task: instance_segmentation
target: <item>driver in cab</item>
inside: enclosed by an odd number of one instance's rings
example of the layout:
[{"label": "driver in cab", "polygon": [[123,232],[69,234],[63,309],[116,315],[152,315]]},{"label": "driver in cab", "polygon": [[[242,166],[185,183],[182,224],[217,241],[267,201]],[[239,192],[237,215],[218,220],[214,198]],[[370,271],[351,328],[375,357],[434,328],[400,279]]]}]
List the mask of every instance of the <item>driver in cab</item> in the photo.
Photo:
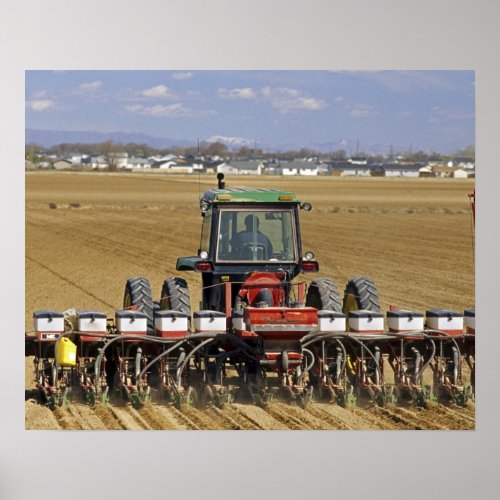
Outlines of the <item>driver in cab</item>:
[{"label": "driver in cab", "polygon": [[259,231],[259,218],[254,214],[249,214],[244,218],[245,230],[237,233],[231,241],[231,246],[233,254],[239,259],[246,260],[267,260],[272,258],[273,254],[273,248],[271,242],[267,236]]}]

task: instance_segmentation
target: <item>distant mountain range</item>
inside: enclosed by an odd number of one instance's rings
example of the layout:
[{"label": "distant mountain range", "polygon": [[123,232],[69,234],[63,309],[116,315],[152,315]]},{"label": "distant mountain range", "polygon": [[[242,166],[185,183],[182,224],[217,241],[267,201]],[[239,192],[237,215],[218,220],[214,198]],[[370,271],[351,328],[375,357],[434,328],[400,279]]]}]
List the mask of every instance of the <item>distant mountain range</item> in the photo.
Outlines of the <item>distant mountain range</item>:
[{"label": "distant mountain range", "polygon": [[44,147],[50,147],[58,144],[67,143],[72,143],[91,144],[104,142],[110,140],[117,143],[121,143],[125,144],[130,143],[145,144],[155,148],[166,148],[174,146],[191,146],[196,145],[196,141],[180,140],[165,138],[160,138],[141,133],[131,133],[117,132],[107,133],[91,131],[63,131],[32,129],[25,129],[25,144],[34,143]]},{"label": "distant mountain range", "polygon": [[[34,143],[47,148],[59,144],[66,143],[70,144],[74,143],[89,144],[104,142],[110,140],[117,143],[125,144],[130,143],[145,144],[151,147],[160,149],[175,146],[185,147],[190,146],[196,146],[197,140],[176,139],[155,137],[144,133],[136,133],[114,132],[108,133],[92,131],[63,131],[32,129],[27,128],[25,132],[25,144]],[[238,149],[243,145],[260,147],[265,151],[284,151],[304,148],[325,153],[341,149],[345,150],[349,154],[355,154],[358,149],[368,154],[385,154],[389,152],[390,146],[378,143],[369,144],[363,143],[357,144],[345,139],[340,139],[336,141],[317,143],[319,142],[275,144],[263,144],[258,141],[254,142],[253,139],[216,135],[206,139],[200,138],[201,141],[212,142],[219,141],[223,143],[230,149]],[[395,144],[395,152],[399,149]]]}]

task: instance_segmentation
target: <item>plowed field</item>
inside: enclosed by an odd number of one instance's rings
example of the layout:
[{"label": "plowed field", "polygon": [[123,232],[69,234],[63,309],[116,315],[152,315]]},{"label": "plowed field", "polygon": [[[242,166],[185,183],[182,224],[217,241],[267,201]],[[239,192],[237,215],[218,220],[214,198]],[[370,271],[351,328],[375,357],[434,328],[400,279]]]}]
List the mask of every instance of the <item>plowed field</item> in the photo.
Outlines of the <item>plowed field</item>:
[{"label": "plowed field", "polygon": [[[175,176],[152,174],[101,174],[35,172],[26,174],[26,280],[25,327],[30,331],[32,310],[96,309],[111,314],[122,305],[124,283],[129,276],[143,275],[149,278],[156,297],[165,278],[175,275],[176,257],[195,254],[198,247],[200,223],[198,204],[199,192],[215,185],[213,177]],[[371,275],[377,286],[384,310],[392,304],[422,311],[436,307],[460,310],[474,306],[474,268],[472,223],[467,195],[474,187],[472,181],[447,179],[275,178],[229,178],[227,184],[286,189],[296,192],[300,199],[312,203],[314,211],[302,214],[301,225],[304,250],[313,250],[321,266],[320,275],[333,277],[341,293],[347,280],[356,275]],[[240,404],[202,410],[191,408],[180,410],[154,403],[140,411],[125,405],[92,409],[78,402],[52,412],[38,403],[34,389],[32,358],[26,358],[26,401],[25,424],[27,429],[429,429],[474,429],[476,412],[473,407],[463,408],[439,405],[426,410],[413,407],[364,408],[344,409],[334,405],[314,403],[305,409],[277,402],[263,409],[252,405]],[[199,275],[184,273],[190,287],[193,305],[199,302]]]}]

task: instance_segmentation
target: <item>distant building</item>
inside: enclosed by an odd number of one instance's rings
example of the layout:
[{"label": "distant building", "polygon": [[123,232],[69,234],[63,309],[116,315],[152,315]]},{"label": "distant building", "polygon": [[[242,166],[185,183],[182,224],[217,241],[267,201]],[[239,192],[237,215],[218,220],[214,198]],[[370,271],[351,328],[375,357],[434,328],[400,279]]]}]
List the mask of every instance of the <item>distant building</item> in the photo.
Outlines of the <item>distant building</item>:
[{"label": "distant building", "polygon": [[[238,175],[239,173],[238,169],[230,164],[224,162],[217,165],[216,168],[217,173],[222,173],[226,175]],[[208,169],[207,167],[207,172],[211,171],[210,170],[210,166]]]},{"label": "distant building", "polygon": [[108,168],[108,163],[105,157],[103,156],[99,156],[95,157],[91,157],[90,160],[90,164],[93,170],[102,170]]},{"label": "distant building", "polygon": [[419,172],[423,165],[419,163],[408,164],[402,163],[394,163],[392,164],[383,164],[382,167],[385,173],[385,177],[419,177]]},{"label": "distant building", "polygon": [[127,168],[128,158],[128,153],[124,152],[113,152],[108,154],[108,164],[116,169],[123,169]]},{"label": "distant building", "polygon": [[456,178],[464,179],[468,178],[468,174],[467,170],[460,168],[456,168],[453,173],[453,177]]},{"label": "distant building", "polygon": [[367,157],[363,156],[352,156],[352,157],[348,159],[348,162],[354,165],[367,165],[368,161]]},{"label": "distant building", "polygon": [[127,159],[127,168],[151,168],[151,164],[149,160],[147,158],[135,157],[131,157]]},{"label": "distant building", "polygon": [[453,177],[453,174],[456,169],[452,167],[444,166],[443,166],[439,164],[438,165],[434,165],[432,168],[435,173],[435,176],[444,178],[447,177]]},{"label": "distant building", "polygon": [[276,169],[277,173],[284,176],[295,175],[313,176],[317,176],[319,171],[318,165],[316,163],[304,160],[291,160],[293,161],[281,162]]},{"label": "distant building", "polygon": [[341,168],[342,172],[341,176],[357,176],[366,177],[370,176],[370,166],[366,164],[355,164],[345,163]]},{"label": "distant building", "polygon": [[226,174],[249,175],[261,175],[264,169],[265,169],[265,165],[263,161],[255,160],[230,160],[232,161],[225,162],[221,164],[217,167],[217,172],[221,172]]},{"label": "distant building", "polygon": [[436,175],[431,165],[427,165],[425,166],[420,168],[418,172],[419,172],[419,177],[435,177]]},{"label": "distant building", "polygon": [[58,159],[52,163],[52,167],[56,170],[70,170],[73,164],[72,162],[66,159]]}]

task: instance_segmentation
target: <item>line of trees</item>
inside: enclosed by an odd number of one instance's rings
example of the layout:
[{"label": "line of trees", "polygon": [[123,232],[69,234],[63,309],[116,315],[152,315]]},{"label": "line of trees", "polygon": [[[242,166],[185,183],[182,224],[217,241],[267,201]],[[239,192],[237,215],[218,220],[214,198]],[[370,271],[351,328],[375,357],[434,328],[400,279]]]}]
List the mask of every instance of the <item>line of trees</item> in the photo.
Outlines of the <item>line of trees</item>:
[{"label": "line of trees", "polygon": [[[70,154],[77,154],[108,157],[110,153],[126,152],[130,156],[142,157],[163,156],[168,154],[181,155],[185,157],[195,157],[199,155],[208,156],[217,156],[227,158],[254,158],[271,159],[276,157],[287,158],[310,158],[315,157],[322,160],[347,160],[347,154],[345,150],[341,149],[325,153],[305,148],[295,150],[277,151],[264,151],[260,148],[244,145],[236,150],[231,150],[224,144],[220,142],[201,142],[199,146],[181,147],[176,146],[165,148],[155,148],[145,144],[130,143],[126,144],[116,143],[111,140],[93,144],[73,143],[62,143],[48,148],[32,143],[25,145],[25,158],[37,163],[43,161],[47,156],[52,155],[59,157],[64,157]],[[446,155],[436,152],[426,153],[422,151],[414,151],[394,152],[389,156],[379,155],[371,155],[360,152],[354,156],[366,157],[379,162],[394,160],[399,156],[403,156],[405,160],[417,162],[436,161],[444,161],[459,157],[475,160],[475,146],[468,146],[462,150]]]}]

